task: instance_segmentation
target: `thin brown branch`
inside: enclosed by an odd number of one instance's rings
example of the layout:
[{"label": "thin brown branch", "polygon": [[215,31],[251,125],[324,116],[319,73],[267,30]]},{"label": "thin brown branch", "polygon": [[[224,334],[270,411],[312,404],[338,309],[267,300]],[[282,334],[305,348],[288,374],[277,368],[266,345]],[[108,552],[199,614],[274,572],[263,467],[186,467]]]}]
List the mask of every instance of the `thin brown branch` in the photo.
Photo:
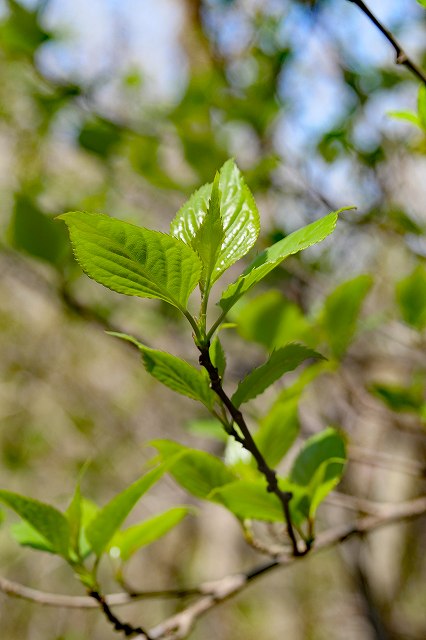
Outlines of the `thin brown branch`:
[{"label": "thin brown branch", "polygon": [[[287,555],[258,566],[244,574],[231,575],[215,582],[204,583],[195,589],[187,590],[192,594],[199,593],[202,597],[184,610],[150,630],[148,635],[154,640],[160,640],[166,637],[170,640],[178,640],[184,638],[189,632],[198,618],[218,604],[234,596],[254,580],[278,567],[287,567],[297,560],[292,556]],[[311,554],[333,547],[356,535],[364,534],[390,524],[421,516],[426,514],[426,496],[415,499],[383,507],[381,515],[369,515],[319,534],[312,550]],[[100,606],[90,597],[59,595],[32,589],[0,577],[0,589],[3,593],[43,605],[58,607],[88,609]],[[119,593],[105,596],[105,601],[110,607],[128,604],[138,599],[126,593]],[[161,594],[165,592],[147,592],[151,598],[153,593]],[[140,634],[135,640],[146,640]],[[138,594],[138,598],[142,598],[145,594]],[[180,589],[176,594],[183,593]],[[174,593],[167,590],[167,594]]]},{"label": "thin brown branch", "polygon": [[152,640],[148,632],[140,626],[136,627],[122,621],[114,614],[104,596],[98,590],[93,590],[89,592],[89,596],[93,598],[98,604],[107,619],[112,625],[115,631],[123,633],[126,637],[137,636],[141,639],[146,640]]},{"label": "thin brown branch", "polygon": [[[234,582],[228,578],[217,583],[219,588],[216,592],[201,598],[194,604],[149,631],[153,640],[160,640],[166,637],[170,640],[183,640],[191,630],[198,618],[218,604],[234,596],[254,580],[278,567],[284,567],[292,564],[297,560],[292,556],[285,556],[279,559],[272,560],[243,575],[235,576]],[[310,555],[334,546],[356,535],[363,534],[392,523],[420,516],[426,514],[426,496],[416,499],[387,507],[380,516],[374,515],[361,518],[351,523],[334,528],[319,535]],[[143,638],[136,638],[136,640],[143,640]]]},{"label": "thin brown branch", "polygon": [[251,453],[257,465],[258,469],[264,476],[267,482],[267,491],[276,495],[281,503],[288,534],[293,550],[293,556],[298,557],[304,555],[309,551],[310,547],[307,543],[305,550],[299,550],[297,539],[292,524],[289,503],[292,497],[292,493],[283,491],[279,487],[276,471],[270,468],[262,454],[258,448],[253,438],[242,414],[223,389],[222,382],[217,369],[212,363],[209,352],[209,344],[205,346],[199,347],[200,353],[199,361],[201,366],[205,368],[209,376],[212,390],[216,393],[228,411],[233,421],[239,428],[242,434],[242,438],[234,429],[231,433],[236,440],[241,443],[244,448]]},{"label": "thin brown branch", "polygon": [[426,85],[426,74],[408,55],[394,36],[380,21],[371,11],[365,3],[361,0],[347,0],[360,8],[360,9],[385,37],[395,50],[396,58],[395,60],[396,64],[406,66],[422,83]]}]

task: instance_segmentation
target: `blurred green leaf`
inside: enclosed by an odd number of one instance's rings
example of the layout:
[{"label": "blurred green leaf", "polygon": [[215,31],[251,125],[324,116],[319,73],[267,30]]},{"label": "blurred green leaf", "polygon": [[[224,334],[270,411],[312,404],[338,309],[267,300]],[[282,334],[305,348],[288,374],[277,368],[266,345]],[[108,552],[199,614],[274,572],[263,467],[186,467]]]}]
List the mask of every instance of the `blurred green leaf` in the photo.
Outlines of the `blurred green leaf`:
[{"label": "blurred green leaf", "polygon": [[400,386],[395,384],[375,383],[369,386],[369,391],[384,403],[392,410],[398,412],[409,412],[420,413],[425,404],[426,400],[424,396],[425,390],[424,379],[422,379],[419,384],[415,384],[409,387]]},{"label": "blurred green leaf", "polygon": [[220,302],[222,309],[226,312],[249,290],[289,256],[323,240],[332,233],[335,228],[339,212],[348,209],[345,208],[327,215],[319,220],[292,233],[259,254],[255,259],[237,280],[229,285],[222,295]]},{"label": "blurred green leaf", "polygon": [[187,507],[175,507],[161,514],[152,517],[123,531],[120,531],[115,534],[110,544],[109,553],[114,558],[118,557],[123,562],[128,561],[134,553],[144,546],[151,544],[166,534],[180,522],[188,513],[190,509]]},{"label": "blurred green leaf", "polygon": [[46,538],[43,536],[26,521],[23,520],[10,526],[10,531],[14,539],[22,546],[28,547],[37,550],[56,554],[56,552],[52,545],[48,542]]},{"label": "blurred green leaf", "polygon": [[332,353],[336,358],[340,358],[344,355],[352,340],[356,330],[357,321],[364,299],[370,290],[373,282],[371,276],[367,275],[360,275],[353,279],[340,284],[328,297],[325,302],[322,317],[320,321],[323,328]]},{"label": "blurred green leaf", "polygon": [[423,265],[419,264],[410,275],[397,283],[396,290],[396,297],[403,320],[416,329],[423,330],[426,326],[426,269]]},{"label": "blurred green leaf", "polygon": [[7,0],[6,4],[8,12],[6,19],[0,26],[0,40],[3,47],[10,53],[16,55],[33,56],[40,45],[53,38],[53,33],[46,30],[42,25],[40,21],[40,8],[30,9],[15,0]]},{"label": "blurred green leaf", "polygon": [[105,160],[107,156],[111,153],[121,140],[121,133],[118,127],[110,122],[99,118],[85,122],[78,136],[78,141],[81,147],[99,156]]},{"label": "blurred green leaf", "polygon": [[[164,461],[169,461],[168,471],[179,485],[196,497],[206,499],[209,494],[216,488],[234,481],[236,477],[219,458],[205,452],[189,448],[162,440],[157,440],[149,443],[158,450]],[[174,457],[170,463],[171,455],[170,444],[176,445],[172,454]]]},{"label": "blurred green leaf", "polygon": [[290,342],[312,340],[310,324],[297,305],[289,301],[278,291],[272,289],[235,308],[232,317],[237,321],[237,329],[241,336],[247,340],[262,344],[270,351]]},{"label": "blurred green leaf", "polygon": [[206,418],[204,419],[196,419],[188,421],[185,425],[185,429],[191,433],[197,436],[212,438],[219,441],[226,442],[229,436],[226,433],[222,424],[218,419],[212,418]]},{"label": "blurred green leaf", "polygon": [[0,490],[0,500],[14,511],[51,545],[53,552],[59,554],[65,558],[69,558],[70,531],[68,522],[64,515],[55,508],[48,504],[40,502],[28,497],[4,490]]},{"label": "blurred green leaf", "polygon": [[281,461],[295,441],[299,433],[300,427],[298,412],[298,408],[299,396],[289,400],[285,399],[275,403],[267,414],[260,421],[259,427],[254,436],[255,442],[269,466],[273,468]]},{"label": "blurred green leaf", "polygon": [[273,352],[266,363],[258,367],[252,371],[240,382],[236,391],[232,397],[232,402],[238,407],[245,402],[254,398],[265,391],[266,389],[286,373],[292,371],[307,359],[324,359],[322,355],[313,350],[298,344],[290,344]]},{"label": "blurred green leaf", "polygon": [[77,261],[88,276],[114,291],[133,296],[161,299],[184,311],[190,294],[198,283],[201,275],[201,263],[193,250],[178,239],[159,232],[146,229],[103,215],[80,212],[69,212],[58,217],[68,225],[72,243]]},{"label": "blurred green leaf", "polygon": [[139,342],[135,339],[128,335],[115,332],[108,332],[108,334],[125,340],[134,344],[140,349],[145,369],[155,378],[163,384],[173,390],[192,399],[202,402],[207,408],[212,408],[215,401],[215,395],[210,386],[207,374],[203,369],[197,369],[185,361],[169,353],[149,348]]},{"label": "blurred green leaf", "polygon": [[69,253],[67,236],[62,228],[51,218],[42,212],[33,200],[25,194],[16,194],[14,207],[9,227],[10,244],[16,249],[32,256],[46,261],[56,266],[60,265]]},{"label": "blurred green leaf", "polygon": [[309,438],[304,444],[293,464],[290,475],[290,481],[301,486],[309,486],[314,477],[321,465],[335,459],[346,460],[346,448],[345,441],[341,434],[334,428],[329,427],[321,432]]},{"label": "blurred green leaf", "polygon": [[98,557],[101,555],[115,533],[127,517],[130,512],[143,495],[161,478],[165,470],[164,466],[160,466],[147,473],[115,497],[94,516],[87,526],[85,532],[88,541],[92,549]]}]

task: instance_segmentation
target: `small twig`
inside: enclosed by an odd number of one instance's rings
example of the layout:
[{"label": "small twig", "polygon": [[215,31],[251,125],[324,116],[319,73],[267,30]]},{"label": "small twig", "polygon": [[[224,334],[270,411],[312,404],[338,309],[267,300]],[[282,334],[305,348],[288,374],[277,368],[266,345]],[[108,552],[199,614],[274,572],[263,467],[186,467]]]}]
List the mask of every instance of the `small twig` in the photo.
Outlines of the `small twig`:
[{"label": "small twig", "polygon": [[124,633],[126,637],[137,636],[142,640],[152,640],[149,634],[141,626],[134,627],[128,623],[125,623],[115,616],[112,611],[104,596],[97,591],[89,591],[89,596],[93,598],[99,605],[105,616],[116,631]]},{"label": "small twig", "polygon": [[362,0],[347,0],[360,8],[360,9],[386,38],[390,43],[394,49],[396,54],[396,64],[405,66],[422,82],[426,85],[426,75],[423,71],[408,55],[390,31],[383,25]]},{"label": "small twig", "polygon": [[224,390],[222,384],[217,368],[212,363],[209,352],[209,344],[205,346],[199,346],[200,355],[199,359],[200,365],[204,367],[209,375],[211,387],[223,403],[230,415],[233,421],[239,428],[242,434],[242,438],[235,430],[231,433],[237,441],[241,443],[244,448],[251,453],[256,462],[258,469],[265,476],[267,483],[267,491],[276,495],[281,503],[287,528],[287,532],[291,542],[294,556],[296,557],[304,555],[309,551],[309,545],[303,550],[299,549],[291,518],[289,503],[292,497],[292,493],[283,491],[279,488],[277,476],[275,470],[271,469],[257,446],[250,432],[242,414],[229,397]]}]

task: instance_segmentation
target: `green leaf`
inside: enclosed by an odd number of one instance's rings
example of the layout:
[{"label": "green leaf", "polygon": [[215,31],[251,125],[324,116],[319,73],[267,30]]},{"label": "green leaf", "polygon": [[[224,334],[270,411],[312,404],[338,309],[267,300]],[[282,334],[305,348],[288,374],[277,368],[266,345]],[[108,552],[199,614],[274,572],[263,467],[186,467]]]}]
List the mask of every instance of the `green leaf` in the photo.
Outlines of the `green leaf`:
[{"label": "green leaf", "polygon": [[130,342],[134,344],[140,349],[145,369],[155,378],[174,391],[193,399],[201,402],[208,408],[212,408],[215,401],[215,397],[214,392],[210,389],[208,377],[203,370],[199,370],[194,367],[185,361],[169,353],[149,348],[139,342],[134,338],[125,334],[114,332],[108,332],[108,334]]},{"label": "green leaf", "polygon": [[43,551],[56,554],[56,552],[50,543],[46,539],[46,538],[39,533],[30,525],[26,521],[22,520],[19,522],[14,524],[10,527],[10,531],[15,540],[22,546],[28,547],[39,551]]},{"label": "green leaf", "polygon": [[[282,504],[276,495],[268,492],[264,480],[238,480],[215,490],[210,494],[209,499],[222,504],[239,519],[252,519],[269,522],[284,522],[284,516]],[[298,525],[306,517],[298,511],[298,506],[305,495],[305,490],[292,484],[288,480],[280,479],[280,488],[284,491],[291,491],[293,496],[289,504],[293,522]]]},{"label": "green leaf", "polygon": [[403,318],[406,323],[419,330],[423,330],[426,326],[426,268],[422,265],[418,265],[410,275],[399,282],[396,287],[396,298]]},{"label": "green leaf", "polygon": [[215,418],[206,418],[204,419],[197,419],[189,421],[185,425],[185,429],[191,433],[198,436],[211,438],[225,443],[229,437],[225,431],[221,422]]},{"label": "green leaf", "polygon": [[210,346],[209,351],[210,357],[214,366],[217,368],[220,377],[223,379],[226,367],[226,356],[221,343],[217,335],[213,339]]},{"label": "green leaf", "polygon": [[150,544],[162,537],[178,524],[188,513],[190,509],[187,507],[175,507],[161,514],[152,517],[140,523],[130,527],[125,530],[116,533],[110,545],[110,555],[115,558],[119,558],[123,562],[128,561],[133,554],[142,547]]},{"label": "green leaf", "polygon": [[309,492],[309,517],[314,519],[317,508],[320,504],[340,481],[345,467],[346,462],[345,458],[339,458],[335,457],[324,461],[317,469],[309,485],[308,494]]},{"label": "green leaf", "polygon": [[[224,234],[219,253],[215,263],[211,279],[211,285],[234,263],[248,253],[256,241],[260,228],[259,214],[252,195],[245,183],[238,168],[233,160],[228,160],[221,169],[219,174],[220,202],[220,211]],[[208,210],[208,201],[213,185],[205,185],[193,195],[190,199],[180,210],[171,225],[171,233],[192,246]]]},{"label": "green leaf", "polygon": [[[210,494],[212,490],[218,487],[234,481],[236,477],[226,466],[220,459],[208,453],[185,447],[176,443],[171,443],[168,441],[159,440],[149,443],[156,448],[165,461],[169,460],[169,471],[177,483],[194,496],[205,499]],[[178,445],[173,450],[174,459],[170,462],[170,444]]]},{"label": "green leaf", "polygon": [[78,555],[79,551],[79,546],[81,526],[82,516],[82,499],[80,487],[80,483],[78,481],[72,499],[66,511],[66,515],[68,519],[70,530],[70,541],[71,547]]},{"label": "green leaf", "polygon": [[424,380],[418,385],[414,385],[410,387],[404,387],[399,385],[391,384],[377,383],[373,384],[369,387],[369,391],[379,398],[392,410],[398,412],[412,412],[416,413],[420,412],[424,404]]},{"label": "green leaf", "polygon": [[18,250],[57,266],[63,262],[69,251],[69,246],[65,229],[56,224],[54,220],[43,212],[34,201],[24,194],[17,194],[15,198],[14,208],[9,227],[9,233],[11,245]]},{"label": "green leaf", "polygon": [[313,350],[298,344],[290,344],[273,352],[266,363],[258,367],[251,372],[240,382],[236,391],[232,397],[232,402],[238,407],[245,402],[254,398],[265,391],[269,386],[279,379],[282,375],[293,370],[306,360],[311,358],[320,359],[325,359],[320,354]]},{"label": "green leaf", "polygon": [[420,120],[416,113],[407,111],[391,111],[387,114],[393,118],[406,121],[411,123],[420,128],[422,127]]},{"label": "green leaf", "polygon": [[356,330],[357,322],[363,301],[370,290],[373,282],[371,276],[367,275],[361,275],[353,279],[340,284],[328,297],[325,302],[321,323],[326,335],[332,353],[336,358],[340,358],[344,355],[352,340]]},{"label": "green leaf", "polygon": [[342,435],[334,428],[329,427],[321,432],[311,437],[306,441],[293,464],[290,475],[290,481],[301,486],[309,486],[320,466],[325,462],[336,459],[346,460],[346,450],[345,441]]},{"label": "green leaf", "polygon": [[224,232],[222,220],[220,213],[220,205],[221,195],[219,187],[219,174],[216,175],[212,188],[210,200],[207,212],[202,221],[193,239],[191,244],[193,248],[199,256],[203,265],[202,282],[202,288],[208,291],[210,288],[211,279],[219,256],[224,236]]},{"label": "green leaf", "polygon": [[139,500],[160,478],[163,474],[165,470],[164,465],[150,471],[135,482],[115,497],[95,515],[86,528],[85,533],[90,546],[97,556],[100,556],[103,552],[115,533]]},{"label": "green leaf", "polygon": [[269,412],[261,419],[259,428],[254,436],[255,442],[269,466],[273,468],[281,461],[295,441],[299,433],[300,427],[298,412],[298,407],[299,397],[295,397],[290,400],[281,400],[274,404]]},{"label": "green leaf", "polygon": [[421,127],[426,131],[426,86],[422,85],[419,89],[417,107],[418,105],[418,116],[420,123]]},{"label": "green leaf", "polygon": [[233,312],[232,317],[237,321],[237,330],[244,339],[259,343],[271,351],[290,342],[300,340],[306,343],[307,339],[313,342],[312,330],[309,323],[298,306],[285,298],[280,291],[271,290],[257,296],[245,303],[241,303]]},{"label": "green leaf", "polygon": [[14,511],[51,545],[53,552],[67,558],[69,557],[70,531],[68,521],[62,513],[50,505],[15,493],[4,490],[0,490],[0,500]]},{"label": "green leaf", "polygon": [[259,254],[256,258],[236,281],[230,284],[224,292],[219,303],[225,313],[249,290],[260,281],[289,256],[323,240],[332,233],[335,228],[339,213],[353,207],[345,207],[322,218],[292,233]]},{"label": "green leaf", "polygon": [[200,280],[202,264],[193,250],[180,240],[159,232],[146,229],[99,214],[79,212],[70,212],[59,216],[68,226],[73,247],[77,261],[88,276],[114,291],[133,296],[161,299],[184,311],[190,294]]}]

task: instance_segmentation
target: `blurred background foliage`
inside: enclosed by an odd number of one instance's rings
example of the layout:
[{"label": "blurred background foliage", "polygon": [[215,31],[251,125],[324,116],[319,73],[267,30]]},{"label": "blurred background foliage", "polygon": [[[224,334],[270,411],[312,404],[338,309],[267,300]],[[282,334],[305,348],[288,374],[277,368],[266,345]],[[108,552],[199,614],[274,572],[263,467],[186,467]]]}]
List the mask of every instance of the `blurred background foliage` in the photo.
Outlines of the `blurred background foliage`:
[{"label": "blurred background foliage", "polygon": [[[236,158],[261,210],[264,246],[333,209],[354,204],[358,211],[345,213],[332,240],[288,260],[250,300],[242,302],[229,318],[239,325],[222,333],[229,364],[229,386],[276,347],[294,340],[320,348],[330,361],[318,374],[290,379],[301,399],[298,415],[304,437],[331,423],[349,433],[350,463],[340,491],[352,496],[391,502],[420,495],[425,476],[426,176],[426,95],[406,69],[394,66],[391,48],[353,4],[339,0],[320,0],[314,4],[293,0],[178,0],[138,1],[3,0],[0,4],[0,301],[1,354],[0,358],[1,486],[65,506],[83,462],[92,460],[84,479],[85,495],[102,503],[138,476],[153,451],[143,445],[152,438],[168,437],[221,454],[224,444],[210,437],[212,429],[190,402],[162,389],[145,375],[133,350],[103,334],[103,329],[119,329],[195,362],[190,336],[178,317],[161,303],[122,298],[87,280],[73,261],[65,230],[53,217],[72,209],[99,211],[152,228],[167,230],[172,216],[194,188],[209,180],[230,155]],[[425,550],[424,521],[379,532],[269,577],[201,622],[191,637],[324,639],[425,639]],[[217,578],[255,563],[256,554],[247,547],[229,513],[208,504],[145,554],[141,551],[127,578],[139,588],[167,588]],[[80,640],[115,637],[97,612],[49,611],[1,596],[2,639]],[[18,549],[4,524],[0,531],[0,572],[31,586],[70,593],[79,591],[74,579],[52,559]],[[426,10],[414,0],[371,0],[371,9],[379,14],[421,66],[426,69]],[[149,495],[137,516],[147,517],[178,503],[196,503],[167,479]],[[150,602],[129,608],[127,615],[150,625],[175,610],[175,602]],[[356,516],[332,502],[319,511],[323,527]],[[268,405],[256,402],[251,419],[264,415]],[[116,589],[105,566],[106,591]]]}]

